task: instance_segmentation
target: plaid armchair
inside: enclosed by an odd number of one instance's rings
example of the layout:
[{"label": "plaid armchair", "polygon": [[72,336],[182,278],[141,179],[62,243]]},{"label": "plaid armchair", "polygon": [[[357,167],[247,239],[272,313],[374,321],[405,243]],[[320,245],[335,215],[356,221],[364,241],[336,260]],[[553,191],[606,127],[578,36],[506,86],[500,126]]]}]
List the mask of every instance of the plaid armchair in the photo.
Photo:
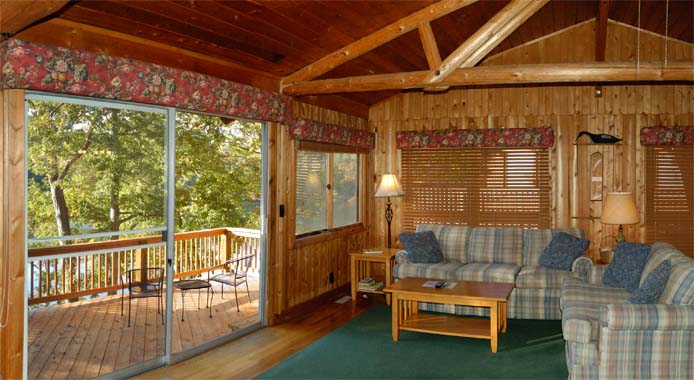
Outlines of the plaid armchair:
[{"label": "plaid armchair", "polygon": [[601,279],[605,266],[595,266],[592,270],[587,283],[571,279],[564,282],[561,289],[562,329],[566,344],[567,365],[570,379],[694,379],[694,262],[667,243],[654,243],[641,279],[641,283],[660,262],[669,259],[673,265],[665,290],[657,304],[638,305],[625,303],[629,296],[627,290],[601,285]]}]

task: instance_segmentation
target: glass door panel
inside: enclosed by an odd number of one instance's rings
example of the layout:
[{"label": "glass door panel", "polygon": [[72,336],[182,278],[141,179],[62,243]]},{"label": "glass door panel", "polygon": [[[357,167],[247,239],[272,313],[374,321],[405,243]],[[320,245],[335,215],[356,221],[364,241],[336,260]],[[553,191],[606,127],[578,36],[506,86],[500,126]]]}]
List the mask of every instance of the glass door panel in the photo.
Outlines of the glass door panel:
[{"label": "glass door panel", "polygon": [[167,165],[167,113],[165,109],[102,101],[31,94],[27,96],[27,191],[28,343],[28,378],[88,378],[142,369],[162,362],[165,351],[165,283],[166,243],[162,237],[166,233]]},{"label": "glass door panel", "polygon": [[173,319],[172,350],[174,354],[198,349],[217,343],[232,333],[258,323],[260,319],[259,306],[261,270],[261,248],[262,162],[261,153],[263,127],[262,123],[230,119],[218,116],[178,111],[176,115],[176,138],[175,273],[173,301]]}]

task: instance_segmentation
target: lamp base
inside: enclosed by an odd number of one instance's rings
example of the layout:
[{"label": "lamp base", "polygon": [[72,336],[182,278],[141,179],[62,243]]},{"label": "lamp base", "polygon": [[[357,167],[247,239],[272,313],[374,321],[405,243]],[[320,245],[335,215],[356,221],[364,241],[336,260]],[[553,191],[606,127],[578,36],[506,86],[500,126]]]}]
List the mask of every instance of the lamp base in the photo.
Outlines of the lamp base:
[{"label": "lamp base", "polygon": [[625,242],[625,238],[622,224],[619,225],[619,226],[617,238],[617,243],[621,243]]}]

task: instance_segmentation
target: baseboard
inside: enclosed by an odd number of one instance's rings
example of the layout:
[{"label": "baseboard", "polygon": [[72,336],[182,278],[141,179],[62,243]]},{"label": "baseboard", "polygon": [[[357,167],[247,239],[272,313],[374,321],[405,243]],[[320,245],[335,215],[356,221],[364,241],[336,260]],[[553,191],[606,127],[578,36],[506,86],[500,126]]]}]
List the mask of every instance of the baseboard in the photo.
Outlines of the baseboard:
[{"label": "baseboard", "polygon": [[279,324],[306,314],[317,307],[330,302],[345,295],[347,295],[352,291],[349,283],[331,290],[300,304],[296,305],[285,310],[279,314],[275,314],[271,323],[271,325]]}]

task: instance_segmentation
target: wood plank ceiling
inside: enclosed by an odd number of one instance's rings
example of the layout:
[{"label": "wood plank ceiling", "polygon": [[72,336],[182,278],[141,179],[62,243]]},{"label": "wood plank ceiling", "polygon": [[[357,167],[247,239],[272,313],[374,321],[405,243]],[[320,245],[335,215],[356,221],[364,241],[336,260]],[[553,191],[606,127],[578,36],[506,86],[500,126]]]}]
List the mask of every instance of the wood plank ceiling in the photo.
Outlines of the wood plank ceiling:
[{"label": "wood plank ceiling", "polygon": [[[122,33],[242,65],[277,79],[290,74],[336,50],[389,24],[436,2],[432,0],[341,1],[337,0],[264,0],[242,1],[201,0],[169,1],[82,0],[72,3],[58,15],[60,19]],[[668,36],[692,43],[694,39],[694,0],[642,0],[639,20],[639,0],[614,0],[609,3],[608,18],[665,35],[666,5],[669,11]],[[422,70],[429,69],[418,31],[414,30],[324,74],[319,79]],[[599,0],[552,0],[492,51],[492,55],[592,18],[598,14]],[[481,0],[431,22],[431,26],[442,57],[446,57],[509,2]],[[398,92],[390,90],[344,94],[333,98],[365,106],[362,110]],[[118,54],[117,48],[111,47],[110,54]],[[132,51],[123,51],[121,55],[128,56]],[[29,33],[34,40],[41,38]]]}]

